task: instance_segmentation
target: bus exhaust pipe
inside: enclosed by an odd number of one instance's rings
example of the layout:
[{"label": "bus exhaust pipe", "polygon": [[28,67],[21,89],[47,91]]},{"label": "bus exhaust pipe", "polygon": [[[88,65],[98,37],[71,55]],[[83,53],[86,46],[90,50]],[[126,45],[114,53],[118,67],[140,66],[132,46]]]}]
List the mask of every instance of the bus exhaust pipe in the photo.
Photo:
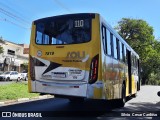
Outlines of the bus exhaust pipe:
[{"label": "bus exhaust pipe", "polygon": [[160,91],[156,93],[158,94],[157,95],[160,97]]}]

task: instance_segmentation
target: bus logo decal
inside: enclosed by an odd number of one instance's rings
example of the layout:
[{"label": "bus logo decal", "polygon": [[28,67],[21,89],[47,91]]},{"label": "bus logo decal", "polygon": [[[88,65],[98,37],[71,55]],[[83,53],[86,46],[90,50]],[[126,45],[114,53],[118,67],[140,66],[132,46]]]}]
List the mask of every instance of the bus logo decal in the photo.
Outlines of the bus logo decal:
[{"label": "bus logo decal", "polygon": [[38,58],[39,57],[42,56],[42,51],[38,50],[37,53]]},{"label": "bus logo decal", "polygon": [[82,53],[78,51],[79,52],[72,51],[74,52],[69,52],[67,53],[67,57],[65,58],[76,59],[81,59],[85,58],[85,51],[82,51]]}]

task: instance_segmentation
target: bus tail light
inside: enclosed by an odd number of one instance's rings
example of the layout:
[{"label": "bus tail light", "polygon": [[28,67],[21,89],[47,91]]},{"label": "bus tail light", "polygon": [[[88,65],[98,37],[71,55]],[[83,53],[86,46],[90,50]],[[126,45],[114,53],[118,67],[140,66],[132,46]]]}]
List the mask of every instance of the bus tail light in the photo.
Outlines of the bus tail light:
[{"label": "bus tail light", "polygon": [[35,61],[34,63],[34,58],[31,56],[29,56],[29,58],[30,62],[29,60],[30,66],[30,74],[29,72],[31,80],[35,80],[35,69],[34,65]]},{"label": "bus tail light", "polygon": [[96,82],[98,77],[98,65],[99,55],[97,55],[92,59],[90,67],[89,80],[89,84],[92,84]]}]

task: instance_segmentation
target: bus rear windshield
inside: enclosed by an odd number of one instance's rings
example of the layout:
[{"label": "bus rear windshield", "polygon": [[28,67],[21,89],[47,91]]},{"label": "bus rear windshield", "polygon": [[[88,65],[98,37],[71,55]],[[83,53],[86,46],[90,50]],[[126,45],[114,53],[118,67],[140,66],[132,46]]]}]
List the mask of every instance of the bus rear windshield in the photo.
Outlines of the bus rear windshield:
[{"label": "bus rear windshield", "polygon": [[60,18],[56,19],[48,18],[49,19],[44,20],[46,19],[36,22],[36,39],[35,37],[36,44],[49,45],[54,45],[71,44],[76,44],[89,42],[91,39],[91,18],[85,18],[81,19],[73,18],[64,19]]}]

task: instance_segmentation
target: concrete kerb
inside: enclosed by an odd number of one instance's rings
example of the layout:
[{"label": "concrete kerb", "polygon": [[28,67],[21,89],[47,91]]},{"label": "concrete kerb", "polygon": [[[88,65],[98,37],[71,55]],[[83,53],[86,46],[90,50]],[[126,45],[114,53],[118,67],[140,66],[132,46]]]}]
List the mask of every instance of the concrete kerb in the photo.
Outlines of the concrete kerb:
[{"label": "concrete kerb", "polygon": [[39,96],[31,98],[22,98],[15,100],[9,100],[0,102],[0,106],[12,104],[19,102],[26,102],[32,100],[39,100],[43,99],[54,98],[54,96],[52,95],[42,95],[44,96]]},{"label": "concrete kerb", "polygon": [[0,102],[0,105],[4,105],[5,103],[4,102]]}]

